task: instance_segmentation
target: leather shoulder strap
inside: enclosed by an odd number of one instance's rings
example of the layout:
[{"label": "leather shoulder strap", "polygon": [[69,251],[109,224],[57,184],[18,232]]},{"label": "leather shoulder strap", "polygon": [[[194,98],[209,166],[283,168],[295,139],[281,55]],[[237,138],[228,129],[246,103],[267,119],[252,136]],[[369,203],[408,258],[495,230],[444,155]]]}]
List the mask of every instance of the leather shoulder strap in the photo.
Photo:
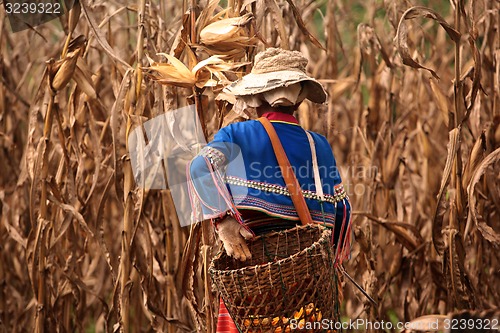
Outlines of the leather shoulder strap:
[{"label": "leather shoulder strap", "polygon": [[304,198],[299,184],[284,150],[275,130],[272,124],[267,118],[262,117],[258,119],[264,127],[270,139],[284,179],[288,190],[291,196],[291,198],[302,224],[306,224],[313,223],[309,209]]}]

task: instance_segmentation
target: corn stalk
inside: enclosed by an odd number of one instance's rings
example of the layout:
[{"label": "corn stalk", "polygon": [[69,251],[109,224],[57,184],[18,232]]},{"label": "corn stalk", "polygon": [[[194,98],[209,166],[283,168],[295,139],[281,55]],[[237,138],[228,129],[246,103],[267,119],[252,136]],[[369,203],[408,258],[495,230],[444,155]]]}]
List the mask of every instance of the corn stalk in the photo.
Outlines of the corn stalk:
[{"label": "corn stalk", "polygon": [[48,307],[46,291],[46,247],[47,227],[50,223],[48,213],[47,193],[48,171],[48,159],[51,133],[52,129],[54,101],[55,93],[47,86],[47,93],[49,97],[44,124],[42,141],[41,143],[45,148],[42,153],[42,165],[40,178],[41,184],[39,216],[37,220],[37,239],[36,243],[39,244],[38,261],[37,265],[38,271],[38,290],[37,301],[36,324],[36,333],[41,333],[45,332],[45,313]]}]

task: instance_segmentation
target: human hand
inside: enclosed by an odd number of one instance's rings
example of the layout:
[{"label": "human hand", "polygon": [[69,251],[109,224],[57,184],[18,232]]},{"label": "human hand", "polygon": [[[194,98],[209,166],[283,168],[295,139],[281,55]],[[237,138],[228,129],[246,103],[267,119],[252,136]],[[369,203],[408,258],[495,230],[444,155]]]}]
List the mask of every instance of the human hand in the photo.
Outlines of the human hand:
[{"label": "human hand", "polygon": [[254,235],[237,221],[237,220],[232,217],[228,216],[217,224],[217,231],[219,238],[222,242],[227,255],[239,260],[244,261],[251,258],[251,254],[249,249],[245,241],[246,240],[253,238]]}]

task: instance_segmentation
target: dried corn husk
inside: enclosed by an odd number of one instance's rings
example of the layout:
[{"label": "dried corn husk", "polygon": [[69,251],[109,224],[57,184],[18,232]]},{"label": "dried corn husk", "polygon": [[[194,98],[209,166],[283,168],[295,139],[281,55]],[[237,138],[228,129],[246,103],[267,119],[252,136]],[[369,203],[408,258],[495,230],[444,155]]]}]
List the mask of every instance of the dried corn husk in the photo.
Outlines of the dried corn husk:
[{"label": "dried corn husk", "polygon": [[221,42],[229,42],[243,38],[249,39],[244,27],[253,19],[253,15],[250,13],[243,15],[245,16],[223,19],[222,19],[208,25],[200,31],[200,42],[206,45],[212,45],[217,44]]},{"label": "dried corn husk", "polygon": [[47,65],[49,73],[50,80],[50,84],[53,90],[56,91],[63,89],[66,86],[73,76],[77,67],[77,62],[79,57],[82,53],[87,41],[84,36],[79,36],[71,41],[68,48],[68,52],[66,56],[59,60],[55,61],[52,59],[47,61]]},{"label": "dried corn husk", "polygon": [[203,28],[200,32],[200,43],[206,47],[206,51],[210,54],[218,53],[219,54],[234,58],[243,55],[247,47],[256,43],[257,39],[249,36],[249,32],[246,27],[253,18],[252,13],[248,13],[240,17],[236,17],[217,20]]},{"label": "dried corn husk", "polygon": [[168,54],[160,53],[159,55],[165,56],[170,63],[158,63],[149,58],[151,66],[143,69],[144,73],[150,76],[154,80],[162,84],[171,85],[188,88],[191,88],[195,86],[200,88],[210,86],[215,86],[219,84],[226,84],[230,82],[222,72],[247,64],[245,63],[227,63],[218,56],[212,56],[198,63],[191,69],[178,59]]}]

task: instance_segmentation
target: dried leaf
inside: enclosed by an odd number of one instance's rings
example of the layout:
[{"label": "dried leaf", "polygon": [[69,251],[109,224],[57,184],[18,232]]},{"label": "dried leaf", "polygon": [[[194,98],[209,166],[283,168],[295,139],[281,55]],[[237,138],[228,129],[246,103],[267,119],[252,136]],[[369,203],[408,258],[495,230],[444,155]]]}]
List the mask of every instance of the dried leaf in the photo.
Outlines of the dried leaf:
[{"label": "dried leaf", "polygon": [[443,217],[446,211],[445,191],[449,182],[453,164],[458,150],[459,144],[460,128],[455,128],[449,132],[449,138],[447,158],[441,181],[440,189],[437,198],[437,204],[435,213],[433,218],[432,233],[432,238],[435,249],[439,254],[443,254],[444,244],[443,236],[441,232],[442,230]]},{"label": "dried leaf", "polygon": [[[405,246],[409,251],[413,251],[419,247],[424,243],[423,239],[420,233],[416,227],[410,224],[399,222],[391,222],[381,218],[376,217],[370,214],[359,214],[365,216],[369,219],[381,225],[381,226],[394,233],[399,242]],[[409,230],[415,235],[413,236],[407,231]]]},{"label": "dried leaf", "polygon": [[96,99],[97,95],[91,76],[90,72],[81,58],[79,58],[77,62],[77,66],[74,73],[73,78],[79,88],[91,99]]},{"label": "dried leaf", "polygon": [[178,33],[176,38],[173,44],[171,53],[174,57],[179,58],[185,49],[189,39],[191,26],[190,15],[186,12],[182,17],[182,26]]},{"label": "dried leaf", "polygon": [[16,228],[11,225],[5,220],[3,220],[2,223],[10,237],[20,244],[22,247],[26,249],[27,245],[27,240],[23,237],[21,235]]},{"label": "dried leaf", "polygon": [[64,211],[68,213],[71,213],[73,216],[79,223],[85,233],[92,238],[94,237],[94,234],[90,229],[85,220],[85,219],[77,209],[72,205],[59,202],[55,197],[51,196],[50,195],[50,200],[56,204],[58,206]]},{"label": "dried leaf", "polygon": [[327,50],[323,47],[323,46],[309,31],[305,25],[305,24],[302,18],[300,11],[297,9],[292,0],[286,0],[290,6],[292,10],[295,20],[299,28],[304,35],[307,36],[310,41],[317,47],[325,51]]},{"label": "dried leaf", "polygon": [[462,186],[465,191],[469,184],[474,172],[476,171],[478,166],[482,160],[484,156],[484,152],[486,151],[486,138],[484,130],[476,141],[471,151],[469,159],[466,163],[463,174],[462,181]]},{"label": "dried leaf", "polygon": [[438,84],[432,79],[429,80],[431,88],[431,89],[434,95],[436,104],[443,118],[446,127],[448,127],[449,121],[449,101],[447,97]]},{"label": "dried leaf", "polygon": [[395,43],[399,53],[400,54],[405,65],[418,69],[424,69],[428,71],[437,79],[439,79],[439,77],[435,71],[420,64],[413,59],[410,54],[408,44],[408,28],[405,21],[411,19],[419,17],[424,17],[429,18],[437,22],[442,26],[453,41],[458,43],[462,35],[449,24],[437,13],[430,8],[419,6],[415,6],[405,11],[400,20],[395,38]]},{"label": "dried leaf", "polygon": [[358,35],[358,44],[362,52],[361,55],[365,54],[374,56],[375,51],[380,53],[384,62],[389,69],[394,67],[377,34],[376,33],[374,28],[366,24],[363,23],[358,25],[357,31]]},{"label": "dried leaf", "polygon": [[403,154],[405,147],[407,136],[406,131],[401,131],[398,135],[393,145],[391,146],[383,165],[382,174],[382,179],[385,185],[389,188],[393,188],[398,176],[399,172],[399,167],[401,163],[401,158]]},{"label": "dried leaf", "polygon": [[208,4],[201,12],[197,19],[196,25],[197,29],[197,35],[201,37],[201,31],[208,25],[212,18],[213,14],[215,10],[219,5],[220,0],[209,0]]},{"label": "dried leaf", "polygon": [[72,32],[73,33],[79,20],[81,12],[81,7],[80,2],[79,0],[75,0],[71,9],[69,12],[68,17],[68,29],[71,35]]},{"label": "dried leaf", "polygon": [[488,167],[500,160],[500,147],[484,158],[484,159],[481,163],[475,170],[472,178],[467,188],[467,190],[469,201],[469,211],[478,229],[481,233],[484,238],[488,241],[495,244],[500,244],[500,235],[492,228],[487,224],[482,216],[478,215],[476,207],[476,201],[475,190],[476,186]]},{"label": "dried leaf", "polygon": [[284,19],[283,20],[282,12],[277,4],[276,0],[264,0],[266,6],[271,12],[272,19],[275,24],[279,34],[280,38],[280,47],[283,49],[290,50],[289,41],[289,35],[287,32]]},{"label": "dried leaf", "polygon": [[86,17],[87,21],[93,32],[96,39],[101,46],[112,59],[117,62],[121,64],[128,69],[133,69],[129,64],[119,57],[107,41],[106,38],[94,19],[89,13],[87,2],[87,0],[81,0],[81,6],[83,10],[84,16]]},{"label": "dried leaf", "polygon": [[[463,243],[458,231],[455,229],[448,229],[445,231],[447,244],[444,254],[443,266],[444,274],[448,284],[447,292],[454,305],[459,308],[475,308],[475,303],[474,292],[472,288],[464,266],[465,258],[465,251]],[[452,210],[456,210],[454,206],[454,202],[452,202]]]},{"label": "dried leaf", "polygon": [[[352,77],[348,77],[348,78],[340,80],[336,80],[329,91],[329,95],[332,100],[335,100],[340,97],[344,94],[356,84],[356,82]],[[322,83],[328,83],[328,81],[322,80],[318,80]]]},{"label": "dried leaf", "polygon": [[133,70],[129,69],[125,74],[120,85],[117,97],[111,109],[110,122],[112,136],[113,150],[113,165],[115,172],[115,187],[118,198],[123,196],[123,190],[120,185],[122,185],[120,181],[123,176],[122,166],[120,165],[121,161],[119,154],[118,121],[118,117],[124,108],[124,100],[130,87],[131,83],[131,79],[133,75]]},{"label": "dried leaf", "polygon": [[474,70],[472,88],[470,92],[470,103],[467,107],[467,112],[462,122],[466,121],[471,111],[474,106],[479,89],[483,90],[481,85],[482,69],[481,71],[482,65],[481,56],[476,46],[476,41],[471,35],[469,38],[469,44],[472,50],[473,57],[474,63]]}]

